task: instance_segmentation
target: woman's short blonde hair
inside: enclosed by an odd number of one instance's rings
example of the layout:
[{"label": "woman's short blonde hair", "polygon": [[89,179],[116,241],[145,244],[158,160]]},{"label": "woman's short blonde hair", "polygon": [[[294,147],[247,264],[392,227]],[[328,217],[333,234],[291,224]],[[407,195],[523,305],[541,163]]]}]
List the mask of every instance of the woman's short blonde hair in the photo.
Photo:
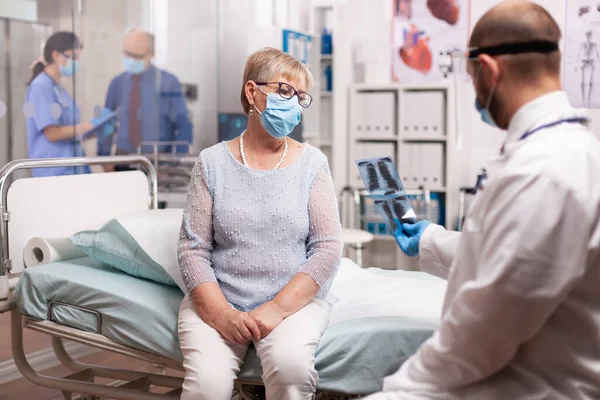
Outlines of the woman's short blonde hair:
[{"label": "woman's short blonde hair", "polygon": [[246,83],[251,80],[255,82],[269,82],[281,76],[287,79],[293,80],[299,78],[304,78],[306,81],[307,90],[313,87],[314,81],[312,74],[303,64],[293,57],[276,48],[263,48],[250,55],[247,61],[243,77],[243,84],[241,90],[241,103],[245,114],[248,114],[251,106],[246,96],[245,89]]}]

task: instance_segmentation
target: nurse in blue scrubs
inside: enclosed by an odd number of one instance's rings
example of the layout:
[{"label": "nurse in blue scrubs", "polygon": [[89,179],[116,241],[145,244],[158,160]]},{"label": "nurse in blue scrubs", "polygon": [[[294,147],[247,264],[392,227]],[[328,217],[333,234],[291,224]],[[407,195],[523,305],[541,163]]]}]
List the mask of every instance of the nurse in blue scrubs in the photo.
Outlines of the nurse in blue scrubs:
[{"label": "nurse in blue scrubs", "polygon": [[[24,110],[27,118],[27,131],[29,158],[49,158],[78,157],[83,155],[80,139],[81,135],[98,125],[100,117],[88,122],[80,123],[80,110],[69,93],[61,84],[61,77],[71,77],[78,72],[79,58],[82,46],[76,35],[71,32],[60,31],[55,33],[47,40],[43,52],[43,59],[36,63],[33,69],[33,76],[29,83]],[[89,167],[58,167],[32,170],[32,176],[45,176],[70,175],[90,172]]]}]

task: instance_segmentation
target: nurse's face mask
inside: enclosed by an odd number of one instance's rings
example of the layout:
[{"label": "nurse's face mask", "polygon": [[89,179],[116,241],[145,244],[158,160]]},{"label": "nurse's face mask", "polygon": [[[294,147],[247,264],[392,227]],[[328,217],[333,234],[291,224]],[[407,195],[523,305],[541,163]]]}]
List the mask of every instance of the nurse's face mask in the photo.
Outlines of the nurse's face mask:
[{"label": "nurse's face mask", "polygon": [[[466,57],[469,62],[477,62],[480,55],[485,54],[489,56],[511,55],[529,53],[551,53],[559,50],[558,42],[540,41],[532,41],[528,42],[496,45],[487,47],[473,48],[467,52]],[[478,62],[476,66],[470,65],[478,69],[474,77],[475,79],[476,98],[475,107],[481,117],[482,121],[491,126],[497,127],[496,121],[490,110],[494,94],[497,88],[497,84],[490,88],[486,88],[481,75],[485,67],[482,63]],[[479,92],[476,91],[479,86]]]},{"label": "nurse's face mask", "polygon": [[68,77],[75,75],[79,69],[79,60],[74,59],[74,54],[67,54],[63,52],[60,53],[61,57],[65,62],[61,64],[59,61],[59,72],[61,76]]}]

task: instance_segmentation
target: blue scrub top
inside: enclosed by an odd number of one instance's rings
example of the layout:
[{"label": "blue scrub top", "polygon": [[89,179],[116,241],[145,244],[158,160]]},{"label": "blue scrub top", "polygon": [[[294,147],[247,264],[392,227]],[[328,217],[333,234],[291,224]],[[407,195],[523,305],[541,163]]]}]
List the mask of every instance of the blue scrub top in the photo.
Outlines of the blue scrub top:
[{"label": "blue scrub top", "polygon": [[[43,131],[47,126],[64,126],[80,124],[80,111],[67,90],[60,86],[46,73],[41,73],[30,84],[27,91],[26,102],[32,105],[32,115],[27,115],[27,133],[29,158],[49,158],[78,157],[83,156],[83,150],[78,140],[74,139],[52,142],[48,140]],[[33,169],[31,174],[35,177],[79,174],[91,172],[89,167],[58,167],[54,168]]]}]

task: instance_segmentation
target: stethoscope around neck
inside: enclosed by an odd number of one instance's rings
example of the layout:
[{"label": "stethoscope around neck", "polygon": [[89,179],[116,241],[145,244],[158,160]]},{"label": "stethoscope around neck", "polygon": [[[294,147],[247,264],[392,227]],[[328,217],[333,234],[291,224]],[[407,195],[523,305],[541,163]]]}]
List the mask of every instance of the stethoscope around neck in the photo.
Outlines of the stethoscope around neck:
[{"label": "stethoscope around neck", "polygon": [[51,81],[53,86],[53,90],[56,97],[60,106],[64,109],[68,109],[70,105],[70,102],[66,98],[64,94],[63,89],[55,82],[53,78],[48,75]]},{"label": "stethoscope around neck", "polygon": [[[476,184],[472,187],[464,187],[460,189],[459,196],[459,204],[457,230],[460,231],[464,222],[465,214],[465,199],[466,195],[475,195],[484,186],[485,180],[489,177],[486,169],[483,167],[477,175]],[[525,132],[519,139],[519,141],[523,141],[534,134],[545,129],[548,129],[563,124],[579,124],[586,125],[589,123],[589,119],[584,117],[575,117],[571,118],[564,118],[538,127]],[[503,145],[501,149],[501,156],[505,155],[505,145]]]},{"label": "stethoscope around neck", "polygon": [[[565,118],[539,126],[526,132],[520,137],[518,141],[522,141],[536,133],[543,130],[552,128],[553,127],[564,124],[577,124],[586,125],[589,123],[589,119],[585,117],[573,117],[571,118]],[[501,147],[500,155],[505,155],[505,148],[506,144],[503,144],[502,149]]]}]

